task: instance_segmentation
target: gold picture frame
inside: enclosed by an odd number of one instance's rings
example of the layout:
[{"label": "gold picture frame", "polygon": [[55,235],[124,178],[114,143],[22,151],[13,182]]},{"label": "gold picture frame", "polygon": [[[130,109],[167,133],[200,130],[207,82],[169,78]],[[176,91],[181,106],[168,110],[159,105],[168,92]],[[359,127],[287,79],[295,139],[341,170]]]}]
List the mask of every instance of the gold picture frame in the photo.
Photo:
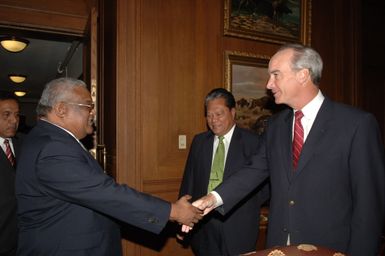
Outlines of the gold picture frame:
[{"label": "gold picture frame", "polygon": [[224,7],[224,35],[233,36],[268,42],[281,44],[286,43],[300,43],[307,45],[311,45],[311,0],[266,1],[237,0],[225,0]]},{"label": "gold picture frame", "polygon": [[269,56],[255,54],[251,53],[235,51],[225,51],[225,83],[226,89],[230,91],[234,96],[236,103],[236,122],[238,126],[252,130],[258,133],[262,133],[266,125],[267,118],[278,110],[278,106],[274,102],[273,98],[266,88],[266,84],[269,78],[268,69]]}]

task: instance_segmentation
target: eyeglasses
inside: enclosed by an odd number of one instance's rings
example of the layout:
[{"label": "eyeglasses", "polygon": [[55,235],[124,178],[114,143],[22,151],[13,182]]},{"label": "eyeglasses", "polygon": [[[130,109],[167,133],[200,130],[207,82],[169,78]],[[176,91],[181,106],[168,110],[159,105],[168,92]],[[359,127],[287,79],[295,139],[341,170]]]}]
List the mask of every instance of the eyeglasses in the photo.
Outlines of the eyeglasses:
[{"label": "eyeglasses", "polygon": [[88,104],[79,103],[69,102],[64,102],[67,104],[73,105],[81,107],[85,107],[88,108],[89,112],[90,112],[94,109],[95,105],[94,103]]}]

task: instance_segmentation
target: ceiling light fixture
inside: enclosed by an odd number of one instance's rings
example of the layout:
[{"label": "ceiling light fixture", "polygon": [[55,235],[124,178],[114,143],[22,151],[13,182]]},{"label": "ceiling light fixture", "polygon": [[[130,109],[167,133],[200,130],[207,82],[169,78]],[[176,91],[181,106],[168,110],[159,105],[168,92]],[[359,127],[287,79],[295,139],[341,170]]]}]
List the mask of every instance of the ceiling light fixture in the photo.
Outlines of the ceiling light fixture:
[{"label": "ceiling light fixture", "polygon": [[23,97],[26,93],[25,91],[15,91],[14,94],[19,97]]},{"label": "ceiling light fixture", "polygon": [[28,46],[29,42],[28,40],[20,38],[13,36],[6,36],[4,37],[0,37],[0,43],[4,49],[8,50],[7,51],[15,53],[23,50]]},{"label": "ceiling light fixture", "polygon": [[9,78],[12,82],[17,83],[21,83],[25,81],[26,80],[26,76],[25,75],[21,75],[11,74],[7,76],[9,77]]}]

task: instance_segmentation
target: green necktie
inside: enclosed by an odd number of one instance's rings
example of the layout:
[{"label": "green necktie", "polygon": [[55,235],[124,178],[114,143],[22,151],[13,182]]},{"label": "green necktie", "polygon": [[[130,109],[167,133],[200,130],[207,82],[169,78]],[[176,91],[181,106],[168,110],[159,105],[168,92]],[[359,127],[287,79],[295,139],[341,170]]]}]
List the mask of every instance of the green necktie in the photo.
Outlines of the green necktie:
[{"label": "green necktie", "polygon": [[209,183],[208,188],[208,192],[210,192],[216,188],[222,181],[223,180],[224,166],[225,154],[225,150],[224,141],[223,143],[224,136],[219,136],[219,141],[214,157],[211,170]]}]

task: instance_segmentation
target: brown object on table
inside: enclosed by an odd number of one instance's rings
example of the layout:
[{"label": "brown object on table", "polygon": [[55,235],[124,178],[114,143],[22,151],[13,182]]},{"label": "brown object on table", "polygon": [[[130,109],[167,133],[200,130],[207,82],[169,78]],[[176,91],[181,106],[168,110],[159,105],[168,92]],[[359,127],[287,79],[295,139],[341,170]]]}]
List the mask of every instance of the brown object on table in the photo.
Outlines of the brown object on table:
[{"label": "brown object on table", "polygon": [[251,253],[245,254],[243,255],[252,256],[345,256],[345,254],[338,252],[334,250],[323,247],[307,244],[299,244],[301,245],[297,245],[282,247],[276,247],[260,251],[258,251]]}]

